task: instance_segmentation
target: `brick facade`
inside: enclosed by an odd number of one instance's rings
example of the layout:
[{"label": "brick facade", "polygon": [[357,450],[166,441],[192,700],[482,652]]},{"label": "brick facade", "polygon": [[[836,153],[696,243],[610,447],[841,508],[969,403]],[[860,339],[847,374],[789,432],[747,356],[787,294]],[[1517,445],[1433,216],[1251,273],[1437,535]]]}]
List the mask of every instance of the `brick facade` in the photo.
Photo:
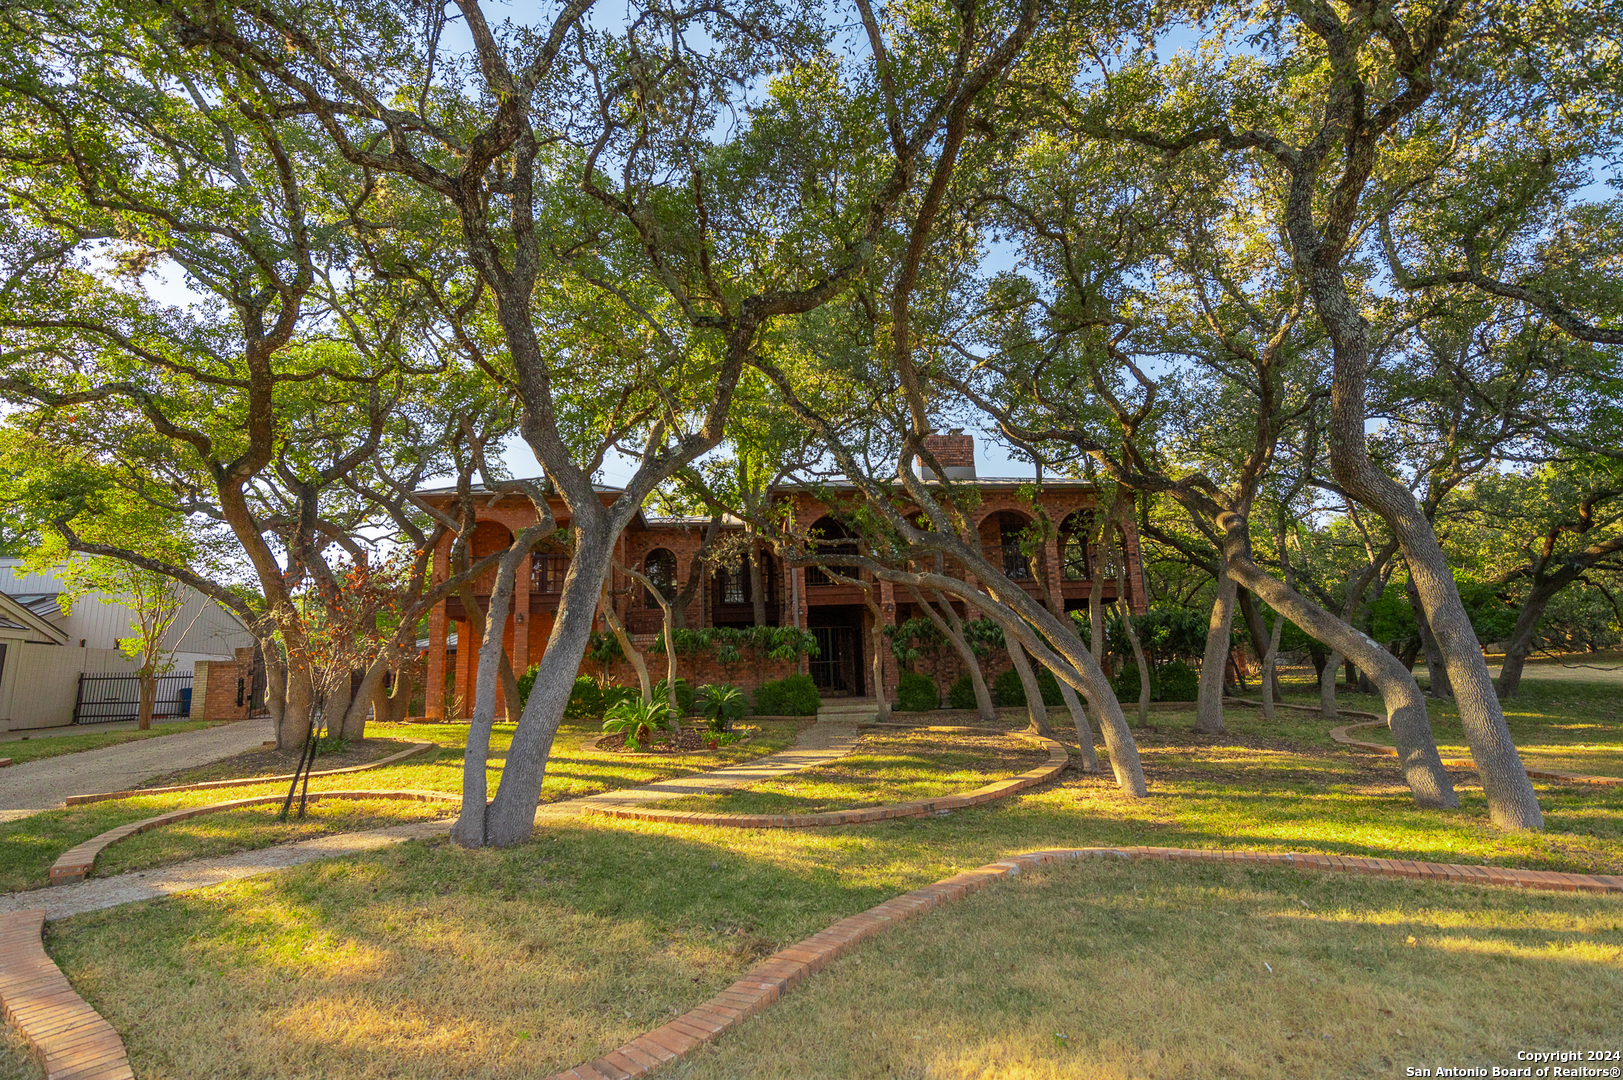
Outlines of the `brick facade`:
[{"label": "brick facade", "polygon": [[[802,568],[789,568],[769,551],[758,552],[769,624],[809,629],[830,645],[834,657],[757,665],[749,658],[726,668],[707,655],[681,656],[678,673],[692,685],[729,680],[751,691],[762,679],[777,679],[796,670],[814,675],[827,692],[849,691],[873,697],[872,659],[874,619],[883,627],[905,621],[915,609],[909,592],[882,581],[848,586]],[[979,488],[980,500],[971,517],[984,554],[1038,601],[1058,614],[1084,607],[1093,584],[1076,571],[1080,565],[1095,577],[1100,566],[1096,547],[1090,546],[1084,561],[1077,545],[1068,563],[1063,539],[1068,525],[1088,522],[1101,508],[1101,491],[1093,484],[1075,481],[1046,481],[1039,496],[1032,481],[968,480]],[[478,643],[463,616],[460,599],[437,604],[428,618],[425,708],[428,719],[467,716],[473,701]],[[617,541],[616,561],[646,572],[668,570],[671,588],[682,593],[705,541],[708,521],[645,519],[639,516]],[[504,637],[514,669],[522,672],[543,654],[556,611],[557,595],[546,552],[536,552],[520,570],[518,598]],[[734,569],[706,572],[683,610],[687,628],[753,624],[746,559]],[[629,633],[644,651],[663,626],[662,613],[640,582],[615,569],[609,579],[609,596]],[[534,511],[523,497],[503,497],[480,506],[472,549],[476,558],[506,546],[512,535],[534,521]],[[825,519],[831,507],[806,490],[784,491],[791,529],[802,537],[818,528],[825,539],[844,535]],[[956,431],[927,438],[943,469],[974,475],[973,437]],[[1130,609],[1137,614],[1146,610],[1138,537],[1128,514],[1122,541]],[[943,692],[963,671],[949,645],[931,668]],[[1017,544],[1005,549],[1003,536],[1025,537],[1038,518],[1046,519],[1045,537],[1029,559]],[[900,672],[885,642],[881,691],[893,699]],[[606,678],[621,685],[636,685],[634,670],[627,661],[609,666]],[[665,675],[664,654],[645,654],[651,680]],[[1001,654],[982,663],[989,681],[1009,665]],[[451,543],[447,536],[436,553],[436,574],[444,574]],[[1115,601],[1114,574],[1098,582],[1102,600]],[[454,492],[423,492],[423,498],[450,506]],[[552,509],[560,525],[567,524],[568,512],[559,500]],[[602,675],[602,666],[587,660],[581,672]],[[477,597],[489,595],[489,580],[474,586]],[[453,632],[458,644],[453,654],[447,644]]]},{"label": "brick facade", "polygon": [[254,661],[254,648],[238,648],[232,661],[197,661],[194,666],[190,719],[215,721],[245,719],[249,715]]}]

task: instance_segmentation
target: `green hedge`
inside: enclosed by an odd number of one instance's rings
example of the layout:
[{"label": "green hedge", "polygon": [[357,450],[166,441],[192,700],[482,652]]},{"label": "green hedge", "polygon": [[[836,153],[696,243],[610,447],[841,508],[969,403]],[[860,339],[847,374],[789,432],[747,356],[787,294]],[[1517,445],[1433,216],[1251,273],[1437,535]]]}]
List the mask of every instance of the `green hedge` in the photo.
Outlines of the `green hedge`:
[{"label": "green hedge", "polygon": [[967,672],[958,678],[948,690],[948,702],[950,709],[969,710],[978,708],[971,676]]},{"label": "green hedge", "polygon": [[[993,702],[996,707],[1020,707],[1026,705],[1026,695],[1018,674],[1014,669],[1010,668],[998,676],[991,688]],[[1057,706],[1064,700],[1057,682],[1053,675],[1047,668],[1039,667],[1035,671],[1044,706]],[[973,707],[972,689],[969,706]]]},{"label": "green hedge", "polygon": [[764,682],[754,693],[754,711],[756,715],[771,716],[816,716],[821,704],[821,698],[814,682],[808,675],[790,675],[782,680]]},{"label": "green hedge", "polygon": [[900,676],[897,694],[896,708],[901,711],[918,712],[939,709],[940,699],[939,690],[930,678],[922,674],[904,671]]}]

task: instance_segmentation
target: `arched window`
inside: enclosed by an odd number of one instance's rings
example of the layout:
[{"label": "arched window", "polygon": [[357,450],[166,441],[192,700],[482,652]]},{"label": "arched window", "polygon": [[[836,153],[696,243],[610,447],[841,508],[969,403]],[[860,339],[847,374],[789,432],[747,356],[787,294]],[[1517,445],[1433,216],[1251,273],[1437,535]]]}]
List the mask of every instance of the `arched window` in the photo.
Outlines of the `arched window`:
[{"label": "arched window", "polygon": [[[676,558],[672,552],[666,549],[661,548],[652,550],[645,558],[643,571],[660,595],[668,602],[677,596],[676,582],[677,566]],[[653,592],[645,588],[645,608],[652,609],[661,607]]]},{"label": "arched window", "polygon": [[1093,510],[1082,510],[1074,512],[1065,518],[1060,529],[1062,575],[1065,580],[1088,580],[1090,575],[1089,549],[1088,545],[1095,528]]},{"label": "arched window", "polygon": [[[1033,578],[1032,560],[1024,551],[1028,520],[1021,515],[1010,511],[1001,511],[991,516],[991,523],[995,530],[996,540],[1001,556],[1001,566],[1006,576],[1014,580],[1029,580]],[[988,538],[983,524],[983,536]]]},{"label": "arched window", "polygon": [[[808,531],[809,548],[815,553],[828,556],[858,554],[858,548],[855,538],[845,526],[833,518],[826,516],[817,521]],[[810,587],[831,585],[833,581],[820,567],[812,566],[806,568],[806,585]],[[837,567],[835,572],[854,579],[857,575],[856,567]]]}]

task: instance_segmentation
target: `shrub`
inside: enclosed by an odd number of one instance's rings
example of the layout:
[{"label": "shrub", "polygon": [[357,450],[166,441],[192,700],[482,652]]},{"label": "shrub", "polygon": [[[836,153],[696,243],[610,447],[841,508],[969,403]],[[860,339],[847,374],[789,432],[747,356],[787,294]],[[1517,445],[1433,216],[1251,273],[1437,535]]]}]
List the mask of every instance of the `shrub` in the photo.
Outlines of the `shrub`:
[{"label": "shrub", "polygon": [[901,674],[898,687],[896,708],[902,711],[916,712],[933,710],[939,707],[940,701],[939,692],[933,680],[921,673],[905,672]]},{"label": "shrub", "polygon": [[806,716],[815,716],[821,704],[821,697],[810,676],[795,674],[781,680],[765,682],[755,691],[754,710],[757,715]]},{"label": "shrub", "polygon": [[966,672],[957,679],[948,690],[948,703],[951,708],[967,710],[977,708],[972,678]]},{"label": "shrub", "polygon": [[706,684],[699,689],[697,703],[711,732],[719,734],[730,730],[735,722],[743,717],[746,709],[746,703],[742,690],[731,684]]},{"label": "shrub", "polygon": [[679,720],[671,715],[667,704],[660,701],[646,703],[637,695],[629,699],[618,701],[608,710],[603,726],[603,731],[624,733],[627,747],[640,752],[643,743],[651,740],[653,728],[662,727],[672,730],[679,730]]},{"label": "shrub", "polygon": [[1162,701],[1175,702],[1192,702],[1198,699],[1199,676],[1190,666],[1180,661],[1174,661],[1162,666],[1152,679],[1152,686],[1156,686],[1159,692],[1158,699]]},{"label": "shrub", "polygon": [[607,716],[620,703],[630,701],[641,701],[641,695],[638,689],[630,687],[615,685],[611,685],[602,688],[600,697],[601,705],[597,715]]},{"label": "shrub", "polygon": [[[685,679],[677,678],[675,686],[679,716],[695,715],[696,692]],[[667,681],[662,679],[654,687],[653,694],[654,700],[663,701],[667,700]]]},{"label": "shrub", "polygon": [[[1026,695],[1018,673],[1011,668],[998,676],[991,690],[994,705],[998,707],[1017,707],[1026,705]],[[1046,668],[1038,668],[1035,672],[1043,703],[1046,707],[1063,704],[1063,698],[1057,682],[1052,673]]]},{"label": "shrub", "polygon": [[[1128,664],[1123,666],[1113,683],[1113,689],[1119,701],[1125,703],[1134,703],[1138,701],[1141,687],[1140,672],[1136,664]],[[1150,681],[1152,699],[1154,698],[1158,687],[1158,680],[1152,670]]]},{"label": "shrub", "polygon": [[[570,719],[585,719],[602,717],[604,710],[603,694],[595,679],[588,676],[578,676],[574,682],[564,716]],[[523,679],[519,680],[520,691],[526,697],[536,675],[537,667],[533,666],[526,674],[527,682]]]}]

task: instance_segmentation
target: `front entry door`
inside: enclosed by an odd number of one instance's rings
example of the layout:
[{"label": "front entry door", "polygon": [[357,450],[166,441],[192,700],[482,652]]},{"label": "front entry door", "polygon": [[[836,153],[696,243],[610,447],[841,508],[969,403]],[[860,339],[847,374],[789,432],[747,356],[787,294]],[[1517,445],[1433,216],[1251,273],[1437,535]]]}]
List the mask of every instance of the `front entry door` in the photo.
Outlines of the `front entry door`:
[{"label": "front entry door", "polygon": [[857,628],[849,626],[812,627],[821,655],[809,661],[809,670],[815,684],[822,691],[861,696],[863,685],[860,641]]}]

